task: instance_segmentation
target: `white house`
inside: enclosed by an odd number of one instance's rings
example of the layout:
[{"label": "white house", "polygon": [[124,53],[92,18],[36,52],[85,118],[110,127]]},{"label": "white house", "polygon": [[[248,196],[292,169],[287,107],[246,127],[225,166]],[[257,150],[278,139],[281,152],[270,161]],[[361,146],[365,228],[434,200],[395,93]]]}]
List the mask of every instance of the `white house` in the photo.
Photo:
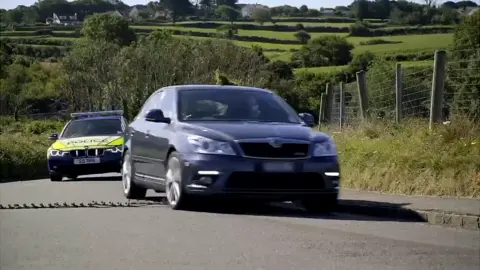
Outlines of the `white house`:
[{"label": "white house", "polygon": [[321,13],[322,15],[333,16],[335,12],[335,9],[331,8],[325,8],[321,10]]},{"label": "white house", "polygon": [[75,15],[58,15],[55,13],[52,14],[54,15],[50,18],[47,18],[46,22],[47,24],[62,25],[72,25],[79,24],[82,23],[78,20],[77,13],[73,14]]},{"label": "white house", "polygon": [[256,4],[245,4],[241,9],[241,13],[242,17],[247,18],[251,17],[255,9],[260,8],[269,8],[267,7],[262,5]]},{"label": "white house", "polygon": [[116,16],[121,17],[123,18],[124,16],[122,13],[117,10],[113,11],[112,10],[111,14]]}]

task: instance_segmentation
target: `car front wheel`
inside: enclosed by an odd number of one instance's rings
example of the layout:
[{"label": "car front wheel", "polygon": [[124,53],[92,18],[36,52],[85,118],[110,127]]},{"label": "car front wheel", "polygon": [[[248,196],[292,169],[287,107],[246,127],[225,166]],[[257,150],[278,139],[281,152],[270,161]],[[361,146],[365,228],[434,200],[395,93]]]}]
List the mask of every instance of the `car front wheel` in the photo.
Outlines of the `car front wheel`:
[{"label": "car front wheel", "polygon": [[172,152],[169,157],[167,165],[166,182],[166,193],[168,205],[175,210],[184,210],[188,209],[191,203],[191,197],[185,193],[182,183],[182,165],[179,157],[176,152]]},{"label": "car front wheel", "polygon": [[145,198],[147,190],[135,184],[133,178],[135,174],[134,170],[134,166],[132,166],[131,156],[127,151],[124,156],[122,167],[122,183],[124,196],[128,199],[141,199]]}]

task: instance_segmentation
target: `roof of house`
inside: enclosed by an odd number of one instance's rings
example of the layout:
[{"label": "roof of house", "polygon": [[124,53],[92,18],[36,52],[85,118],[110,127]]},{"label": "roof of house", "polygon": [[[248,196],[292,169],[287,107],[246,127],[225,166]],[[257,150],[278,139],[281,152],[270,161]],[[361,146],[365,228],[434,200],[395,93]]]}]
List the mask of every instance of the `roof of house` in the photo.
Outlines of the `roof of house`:
[{"label": "roof of house", "polygon": [[57,16],[59,20],[66,22],[71,21],[76,21],[78,20],[77,15],[78,14],[70,15],[59,15],[55,13],[54,12],[54,17],[55,15]]},{"label": "roof of house", "polygon": [[473,15],[474,13],[479,11],[480,9],[480,8],[477,7],[472,9],[468,12],[468,15]]}]

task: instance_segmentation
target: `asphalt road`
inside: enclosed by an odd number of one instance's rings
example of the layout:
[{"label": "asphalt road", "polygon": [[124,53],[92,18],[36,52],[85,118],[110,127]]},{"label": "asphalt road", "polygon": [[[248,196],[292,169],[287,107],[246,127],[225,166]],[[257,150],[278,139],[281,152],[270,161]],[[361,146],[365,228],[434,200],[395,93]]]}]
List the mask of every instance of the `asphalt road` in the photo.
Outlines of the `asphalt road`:
[{"label": "asphalt road", "polygon": [[[155,205],[135,208],[80,209],[46,209],[0,210],[0,269],[5,270],[33,269],[38,270],[90,269],[99,270],[122,269],[142,270],[153,269],[206,269],[210,270],[241,269],[303,269],[382,269],[480,269],[480,232],[446,228],[422,224],[342,214],[335,214],[328,216],[305,216],[302,211],[293,209],[287,205],[281,206],[258,207],[254,209],[242,208],[218,208],[195,212],[173,211],[159,203]],[[108,179],[86,179],[81,181],[56,183],[44,180],[0,184],[0,204],[69,202],[86,203],[93,201],[125,201],[121,193],[121,182]],[[160,201],[162,194],[148,193],[154,202]]]}]

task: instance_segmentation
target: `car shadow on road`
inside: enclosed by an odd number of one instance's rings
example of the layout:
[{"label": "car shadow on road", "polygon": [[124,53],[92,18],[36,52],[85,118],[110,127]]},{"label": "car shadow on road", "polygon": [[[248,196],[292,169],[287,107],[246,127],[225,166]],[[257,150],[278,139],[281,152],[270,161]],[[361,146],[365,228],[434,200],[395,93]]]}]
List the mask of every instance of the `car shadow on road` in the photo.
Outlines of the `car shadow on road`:
[{"label": "car shadow on road", "polygon": [[[272,203],[252,203],[225,201],[211,201],[206,201],[192,207],[189,211],[219,214],[234,215],[281,217],[294,218],[321,219],[346,220],[379,221],[414,222],[425,222],[424,218],[414,211],[404,207],[409,204],[401,204],[378,202],[354,200],[339,200],[338,210],[330,214],[312,214],[307,212],[297,203],[292,202]],[[162,204],[166,205],[166,198],[163,196],[153,196],[145,199],[158,204]]]},{"label": "car shadow on road", "polygon": [[64,181],[69,182],[83,182],[87,181],[100,182],[104,182],[119,181],[123,180],[121,176],[114,176],[102,177],[94,176],[96,177],[83,176],[85,177],[81,177],[74,179],[64,178],[63,182]]}]

